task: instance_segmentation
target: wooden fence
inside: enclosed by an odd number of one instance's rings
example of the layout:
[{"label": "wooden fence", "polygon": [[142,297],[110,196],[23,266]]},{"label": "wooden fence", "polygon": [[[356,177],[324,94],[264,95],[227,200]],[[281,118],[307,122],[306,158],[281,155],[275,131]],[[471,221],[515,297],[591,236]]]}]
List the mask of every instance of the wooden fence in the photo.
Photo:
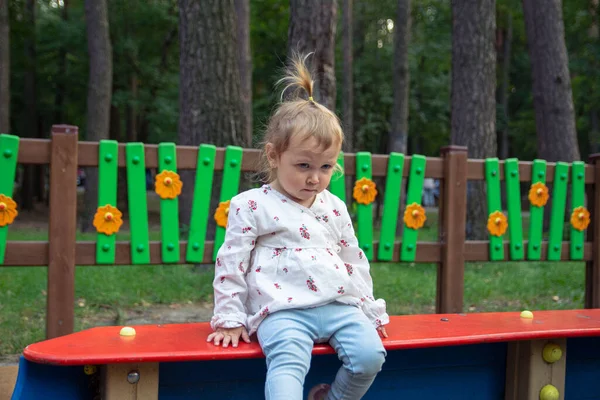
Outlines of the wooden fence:
[{"label": "wooden fence", "polygon": [[[468,159],[466,147],[450,146],[443,149],[439,158],[427,158],[417,155],[372,155],[368,153],[343,154],[340,159],[346,175],[361,178],[386,177],[384,200],[383,223],[379,240],[374,240],[372,204],[359,204],[356,217],[359,241],[369,260],[383,262],[411,261],[421,263],[437,263],[436,313],[462,312],[465,262],[526,260],[586,261],[585,308],[600,308],[600,211],[600,190],[595,183],[600,180],[600,155],[590,157],[591,164],[530,162]],[[148,241],[146,200],[131,202],[137,192],[145,190],[145,168],[192,170],[210,177],[209,187],[214,171],[223,171],[223,183],[220,198],[225,201],[237,193],[240,173],[254,171],[259,154],[257,150],[231,147],[155,145],[137,143],[93,142],[78,141],[78,127],[63,125],[54,125],[49,139],[21,139],[8,135],[0,135],[0,195],[12,196],[16,163],[48,165],[50,170],[49,241],[5,241],[10,224],[0,227],[0,267],[48,266],[46,337],[51,338],[71,333],[74,326],[74,266],[101,265],[212,263],[217,248],[223,240],[224,228],[218,226],[214,241],[206,241],[206,223],[216,210],[209,210],[210,190],[200,188],[197,178],[191,221],[196,223],[186,237],[180,237],[177,220],[165,219],[164,215],[177,215],[177,199],[161,200],[161,241]],[[77,213],[77,167],[98,167],[100,171],[99,203],[116,203],[117,168],[127,168],[130,201],[131,237],[129,241],[115,241],[113,237],[99,233],[97,241],[76,241]],[[440,179],[439,214],[439,240],[435,242],[418,241],[418,229],[405,227],[402,242],[395,239],[398,217],[400,181],[408,177],[407,204],[420,204],[424,177]],[[467,181],[486,181],[489,213],[500,209],[500,186],[503,181],[509,197],[507,233],[480,241],[466,241]],[[542,240],[540,216],[544,207],[532,207],[530,211],[538,216],[528,241],[522,239],[520,193],[520,182],[553,183],[553,215],[548,240]],[[564,207],[569,182],[572,189],[572,205],[584,206],[591,218],[585,230],[571,230],[570,242],[562,240],[564,216],[572,213]],[[332,180],[331,191],[345,199],[344,179]]]}]

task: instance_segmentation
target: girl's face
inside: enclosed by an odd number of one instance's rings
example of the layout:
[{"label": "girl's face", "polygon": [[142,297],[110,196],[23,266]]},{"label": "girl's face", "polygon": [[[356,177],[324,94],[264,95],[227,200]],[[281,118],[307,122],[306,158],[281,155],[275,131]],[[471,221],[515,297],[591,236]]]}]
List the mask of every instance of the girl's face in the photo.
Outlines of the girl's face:
[{"label": "girl's face", "polygon": [[276,169],[276,178],[271,184],[273,188],[281,192],[303,206],[310,207],[314,201],[316,195],[328,187],[341,148],[340,144],[335,144],[326,149],[322,146],[318,146],[317,140],[313,137],[303,140],[297,137],[292,137],[288,149],[279,155],[275,154],[274,147],[271,143],[267,144],[266,152],[271,168]]}]

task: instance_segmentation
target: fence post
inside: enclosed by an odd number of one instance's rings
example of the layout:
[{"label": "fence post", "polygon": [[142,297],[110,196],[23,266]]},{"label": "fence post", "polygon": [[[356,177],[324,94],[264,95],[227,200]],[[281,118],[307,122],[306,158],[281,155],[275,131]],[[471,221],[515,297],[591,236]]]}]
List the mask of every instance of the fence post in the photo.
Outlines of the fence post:
[{"label": "fence post", "polygon": [[588,197],[588,206],[591,212],[592,226],[588,233],[588,238],[593,241],[592,251],[593,257],[591,262],[586,262],[585,287],[585,308],[600,308],[600,152],[589,156],[590,163],[594,165],[594,170],[595,180],[592,192],[593,194]]},{"label": "fence post", "polygon": [[77,200],[77,183],[76,185],[78,154],[78,128],[70,125],[53,125],[51,133],[50,186],[49,201],[50,205],[49,226],[49,253],[46,330],[46,335],[48,339],[72,333],[74,328],[74,294]]},{"label": "fence post", "polygon": [[466,233],[467,181],[467,148],[462,146],[452,146],[442,148],[441,153],[444,160],[444,178],[440,185],[440,212],[439,219],[440,227],[439,232],[442,245],[442,260],[438,266],[436,300],[436,313],[461,313],[463,308],[464,276],[464,267],[465,261],[464,252]]}]

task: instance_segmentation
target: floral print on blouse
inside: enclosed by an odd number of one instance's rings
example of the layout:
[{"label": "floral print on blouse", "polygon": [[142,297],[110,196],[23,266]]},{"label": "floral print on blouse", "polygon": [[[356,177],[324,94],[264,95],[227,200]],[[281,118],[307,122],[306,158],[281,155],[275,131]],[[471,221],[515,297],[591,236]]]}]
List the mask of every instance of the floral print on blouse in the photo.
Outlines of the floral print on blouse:
[{"label": "floral print on blouse", "polygon": [[224,242],[218,252],[215,264],[214,295],[215,307],[211,323],[212,329],[245,326],[250,334],[254,333],[262,320],[269,314],[280,310],[310,308],[334,302],[359,306],[375,327],[389,323],[385,300],[373,298],[373,285],[368,261],[360,248],[345,203],[326,190],[318,194],[312,206],[308,208],[295,202],[267,184],[234,196],[230,203],[227,228]]}]

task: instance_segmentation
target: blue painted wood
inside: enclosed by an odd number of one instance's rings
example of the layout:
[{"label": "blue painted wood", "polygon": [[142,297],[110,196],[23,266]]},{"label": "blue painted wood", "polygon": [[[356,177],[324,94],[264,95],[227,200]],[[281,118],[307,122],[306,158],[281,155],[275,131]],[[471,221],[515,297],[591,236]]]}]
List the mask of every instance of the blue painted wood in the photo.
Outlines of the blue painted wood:
[{"label": "blue painted wood", "polygon": [[[403,350],[389,352],[382,370],[363,399],[375,399],[462,400],[466,399],[481,400],[504,400],[504,393],[507,347],[505,343]],[[201,363],[195,362],[160,363],[159,398],[170,400],[200,397],[204,400],[231,398],[258,399],[264,399],[264,382],[266,371],[265,359],[218,361]],[[306,376],[304,399],[313,385],[332,381],[341,363],[335,355],[313,356],[310,372]],[[243,373],[228,373],[224,371],[243,371]]]},{"label": "blue painted wood", "polygon": [[90,392],[89,385],[90,377],[85,374],[82,366],[55,366],[30,362],[21,356],[19,363],[19,370],[15,387],[11,400],[40,400],[38,399],[50,400],[92,399],[94,394]]},{"label": "blue painted wood", "polygon": [[600,388],[597,383],[600,377],[600,338],[596,337],[588,338],[571,338],[567,340],[566,378],[565,379],[565,399],[574,400],[600,400]]}]

